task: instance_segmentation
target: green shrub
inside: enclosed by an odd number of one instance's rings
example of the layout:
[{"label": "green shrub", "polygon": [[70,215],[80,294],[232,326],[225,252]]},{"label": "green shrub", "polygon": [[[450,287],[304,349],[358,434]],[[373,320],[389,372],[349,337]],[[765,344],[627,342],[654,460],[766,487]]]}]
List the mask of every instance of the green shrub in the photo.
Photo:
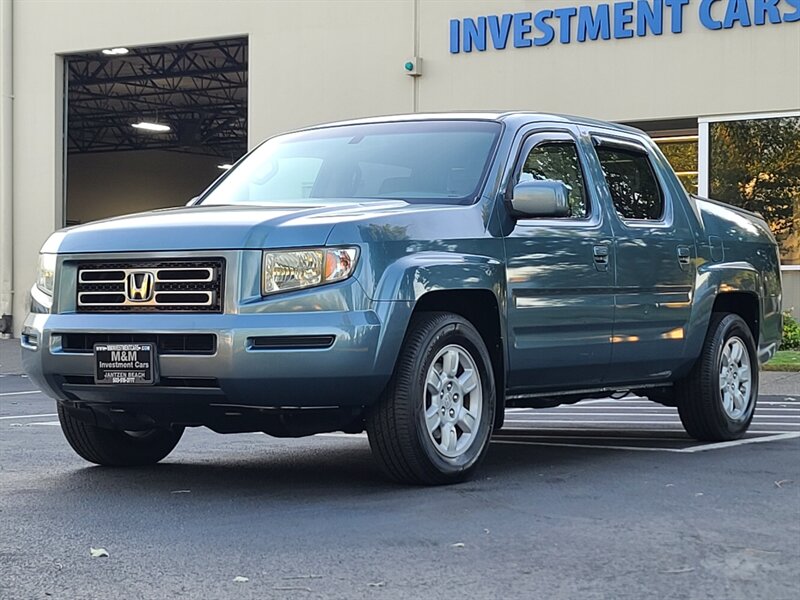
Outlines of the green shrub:
[{"label": "green shrub", "polygon": [[783,336],[781,346],[781,350],[800,350],[800,323],[793,318],[789,312],[784,313],[783,328]]}]

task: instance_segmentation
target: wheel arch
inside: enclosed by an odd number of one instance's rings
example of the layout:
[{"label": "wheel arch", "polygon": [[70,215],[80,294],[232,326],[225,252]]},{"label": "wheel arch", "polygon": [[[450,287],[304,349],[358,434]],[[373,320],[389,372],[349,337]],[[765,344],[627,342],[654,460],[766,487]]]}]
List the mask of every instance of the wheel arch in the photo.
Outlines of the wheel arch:
[{"label": "wheel arch", "polygon": [[748,325],[758,349],[763,322],[763,312],[762,299],[763,285],[761,273],[747,262],[713,263],[700,268],[698,274],[698,283],[693,296],[692,316],[687,331],[687,357],[698,357],[708,332],[713,313],[728,312],[741,316]]},{"label": "wheel arch", "polygon": [[751,291],[724,291],[717,294],[712,309],[712,313],[729,313],[736,314],[742,318],[748,326],[753,336],[754,342],[758,345],[760,329],[760,303],[758,295]]}]

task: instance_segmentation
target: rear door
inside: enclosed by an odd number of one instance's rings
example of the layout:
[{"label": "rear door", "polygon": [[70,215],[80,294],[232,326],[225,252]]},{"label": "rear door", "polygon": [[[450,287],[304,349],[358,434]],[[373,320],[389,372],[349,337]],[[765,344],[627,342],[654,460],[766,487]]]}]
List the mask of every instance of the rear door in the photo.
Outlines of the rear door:
[{"label": "rear door", "polygon": [[587,168],[577,129],[559,125],[558,129],[528,131],[517,158],[508,186],[509,191],[521,180],[546,179],[563,181],[569,189],[570,217],[558,219],[506,219],[506,235],[509,355],[509,388],[517,393],[533,392],[548,388],[577,388],[597,386],[602,380],[610,362],[614,304],[614,264],[612,231],[608,216],[601,207],[587,177]]},{"label": "rear door", "polygon": [[678,194],[683,192],[672,187],[660,170],[660,158],[635,137],[620,137],[601,132],[592,132],[594,155],[605,177],[599,190],[613,209],[612,221],[616,262],[616,300],[615,321],[612,339],[612,363],[606,383],[613,384],[659,381],[670,377],[684,362],[686,328],[690,317],[692,294],[696,270],[696,252],[692,228]]}]

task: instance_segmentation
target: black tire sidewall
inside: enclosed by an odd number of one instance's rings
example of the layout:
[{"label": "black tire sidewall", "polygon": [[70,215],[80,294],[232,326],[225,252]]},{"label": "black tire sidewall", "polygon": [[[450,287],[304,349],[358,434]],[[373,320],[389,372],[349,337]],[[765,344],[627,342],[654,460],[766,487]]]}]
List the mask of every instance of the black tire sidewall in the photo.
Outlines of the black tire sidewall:
[{"label": "black tire sidewall", "polygon": [[[412,396],[414,428],[418,444],[424,453],[427,461],[438,471],[447,475],[455,475],[469,471],[478,465],[488,449],[495,409],[495,388],[491,360],[480,334],[467,322],[454,316],[452,320],[434,329],[423,343],[423,350],[415,362],[414,379],[410,388]],[[471,356],[479,372],[483,395],[483,403],[477,438],[470,448],[462,455],[453,459],[446,458],[437,451],[429,437],[424,416],[425,408],[424,403],[427,374],[434,357],[444,346],[456,344],[464,348]]]},{"label": "black tire sidewall", "polygon": [[60,402],[57,405],[62,431],[71,447],[87,461],[106,466],[142,466],[154,464],[166,457],[175,447],[181,438],[184,431],[184,427],[176,427],[170,430],[162,429],[155,429],[140,437],[133,436],[122,430],[103,428],[73,416],[67,407]]},{"label": "black tire sidewall", "polygon": [[[713,399],[712,405],[715,409],[716,419],[721,427],[726,430],[731,438],[740,436],[747,430],[753,418],[755,411],[759,386],[759,366],[755,344],[752,334],[748,326],[739,316],[730,314],[723,318],[719,323],[712,340],[714,356],[711,371],[706,374]],[[722,396],[719,384],[719,375],[722,357],[722,352],[728,340],[735,336],[743,341],[750,361],[751,375],[751,395],[745,418],[740,420],[732,420],[724,410]]]}]

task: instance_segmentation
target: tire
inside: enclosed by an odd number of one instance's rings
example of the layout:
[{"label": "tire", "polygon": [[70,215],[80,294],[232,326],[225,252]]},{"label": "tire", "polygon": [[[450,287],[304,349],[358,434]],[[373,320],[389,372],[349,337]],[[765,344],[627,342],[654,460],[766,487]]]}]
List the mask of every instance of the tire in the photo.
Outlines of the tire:
[{"label": "tire", "polygon": [[144,432],[134,432],[130,433],[120,430],[101,428],[71,416],[60,402],[57,408],[62,431],[73,450],[87,461],[104,466],[142,466],[155,464],[167,456],[176,446],[183,434],[183,428],[172,430],[155,429]]},{"label": "tire", "polygon": [[413,316],[398,359],[393,376],[381,400],[367,415],[367,431],[373,453],[386,473],[396,481],[409,484],[438,485],[463,481],[473,474],[488,450],[495,409],[495,386],[491,360],[480,334],[470,323],[458,315],[442,312],[424,312]]},{"label": "tire", "polygon": [[746,432],[753,418],[758,397],[759,367],[755,343],[751,331],[742,318],[735,314],[725,313],[713,313],[701,354],[689,375],[676,384],[676,397],[680,418],[688,434],[697,440],[716,442],[738,439]]}]

